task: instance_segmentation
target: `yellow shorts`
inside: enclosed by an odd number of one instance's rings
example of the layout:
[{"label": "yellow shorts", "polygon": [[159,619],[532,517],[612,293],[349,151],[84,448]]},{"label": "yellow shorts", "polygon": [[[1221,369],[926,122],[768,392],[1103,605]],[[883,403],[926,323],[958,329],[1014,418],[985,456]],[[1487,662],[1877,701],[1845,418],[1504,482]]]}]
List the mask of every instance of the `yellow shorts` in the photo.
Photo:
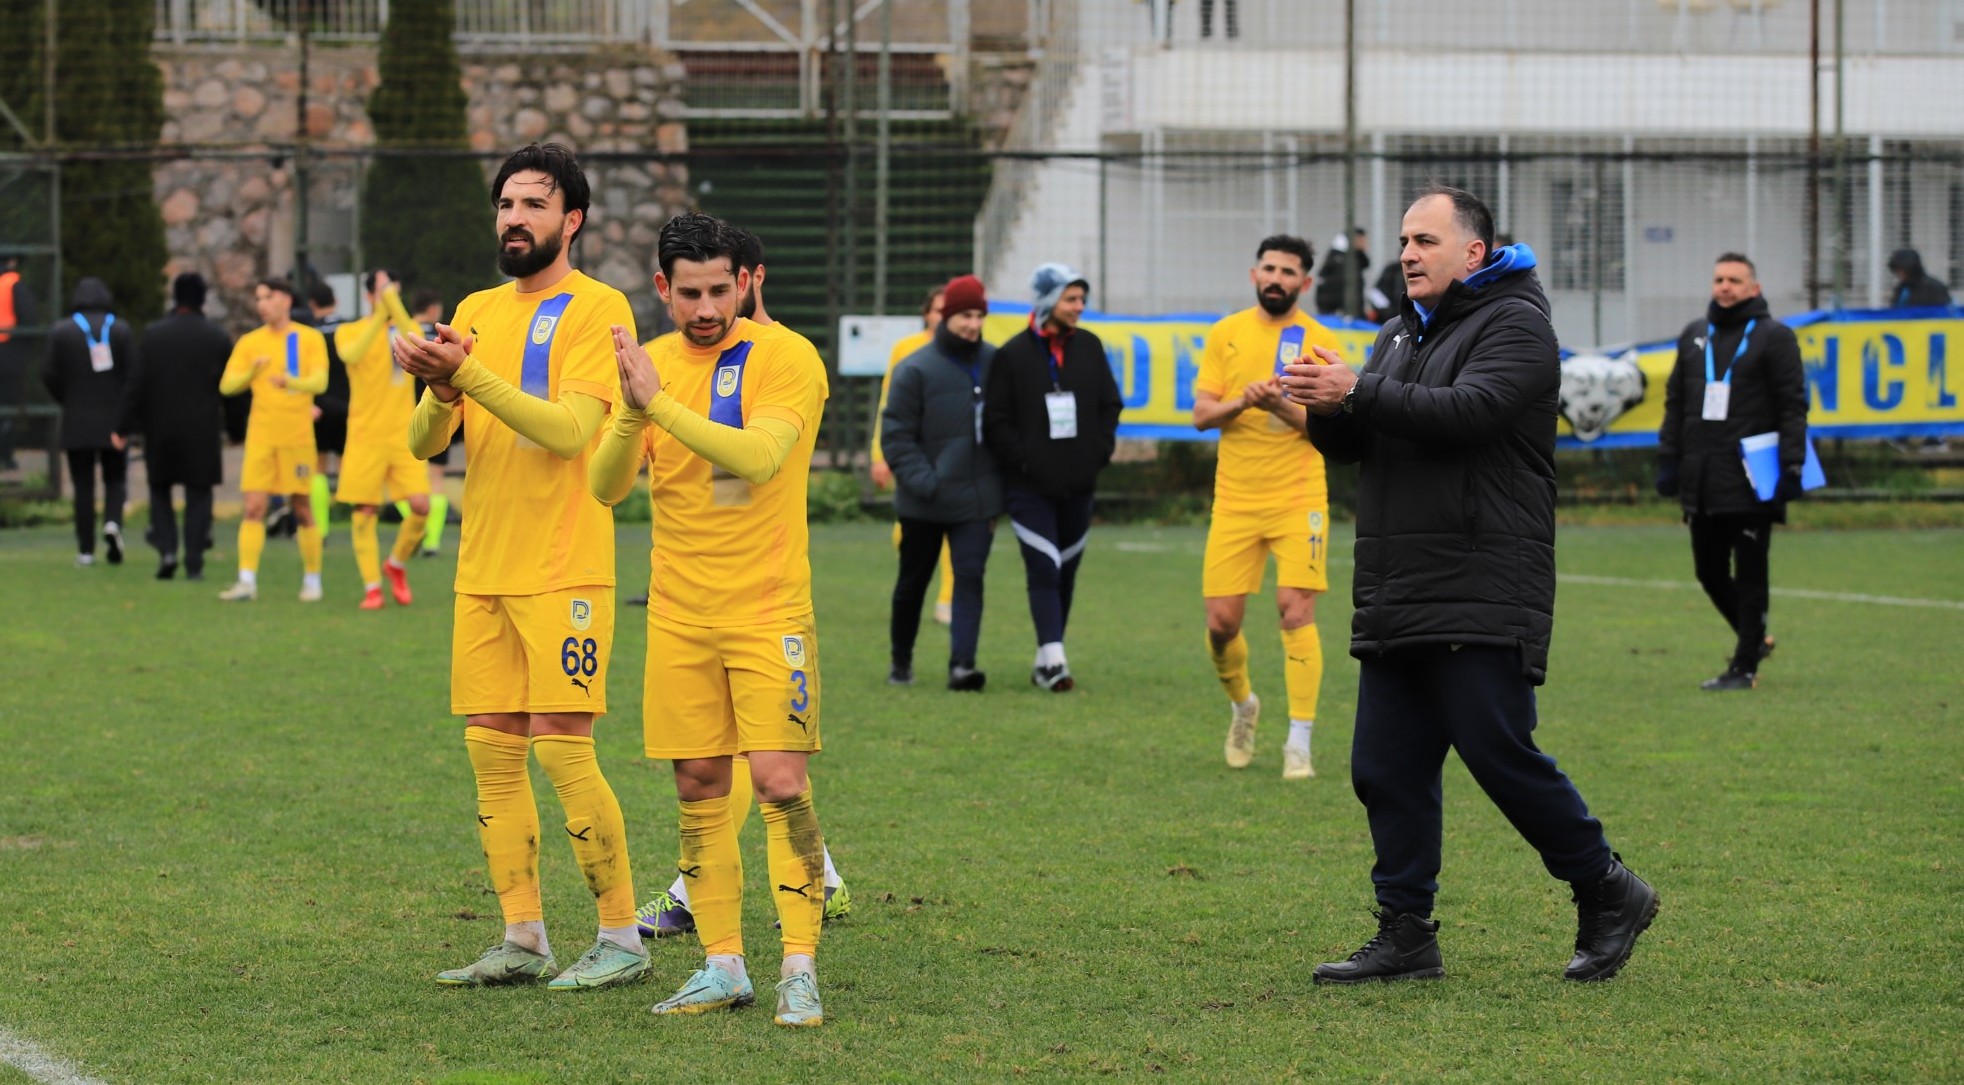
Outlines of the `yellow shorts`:
[{"label": "yellow shorts", "polygon": [[1309,507],[1279,510],[1263,513],[1216,512],[1209,527],[1204,559],[1203,596],[1216,597],[1253,594],[1261,589],[1269,553],[1275,554],[1278,585],[1315,591],[1327,591],[1328,505],[1320,503]]},{"label": "yellow shorts", "polygon": [[356,442],[350,439],[342,456],[335,500],[348,505],[379,505],[383,503],[385,488],[388,498],[397,499],[430,493],[428,465],[414,456],[404,444],[397,445],[378,442]]},{"label": "yellow shorts", "polygon": [[606,681],[614,627],[614,589],[608,586],[574,587],[530,596],[455,595],[451,684],[451,712],[460,715],[496,713],[605,713]]},{"label": "yellow shorts", "polygon": [[820,674],[813,617],[808,614],[757,626],[714,628],[682,625],[657,618],[651,611],[648,621],[648,652],[643,701],[644,741],[647,757],[661,759],[684,759],[732,755],[756,750],[806,752],[820,751]]},{"label": "yellow shorts", "polygon": [[296,445],[259,445],[248,440],[245,447],[240,486],[242,492],[290,495],[309,493],[317,457],[316,447],[311,443]]}]

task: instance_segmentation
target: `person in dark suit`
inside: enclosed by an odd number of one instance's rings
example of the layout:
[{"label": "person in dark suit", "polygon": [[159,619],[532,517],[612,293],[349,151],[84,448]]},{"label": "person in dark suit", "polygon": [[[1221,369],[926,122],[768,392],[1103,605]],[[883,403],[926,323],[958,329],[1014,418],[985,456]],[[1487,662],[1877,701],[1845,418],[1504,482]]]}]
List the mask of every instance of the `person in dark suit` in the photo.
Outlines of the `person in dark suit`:
[{"label": "person in dark suit", "polygon": [[173,503],[173,487],[182,485],[185,499],[183,563],[188,580],[202,580],[203,557],[210,544],[213,487],[221,480],[221,446],[224,426],[219,381],[231,351],[231,338],[202,315],[207,289],[203,277],[190,271],[173,280],[173,312],[144,329],[137,364],[129,379],[114,440],[123,445],[134,435],[144,435],[151,515],[149,540],[159,555],[158,579],[172,579],[179,563],[179,530]]},{"label": "person in dark suit", "polygon": [[78,282],[70,318],[57,323],[50,333],[43,380],[53,400],[62,407],[60,437],[72,478],[79,566],[94,565],[95,489],[98,467],[104,488],[103,532],[109,564],[120,564],[123,557],[121,523],[126,497],[127,455],[111,442],[119,416],[125,380],[133,362],[134,345],[129,326],[115,317],[111,292],[99,278],[87,277]]}]

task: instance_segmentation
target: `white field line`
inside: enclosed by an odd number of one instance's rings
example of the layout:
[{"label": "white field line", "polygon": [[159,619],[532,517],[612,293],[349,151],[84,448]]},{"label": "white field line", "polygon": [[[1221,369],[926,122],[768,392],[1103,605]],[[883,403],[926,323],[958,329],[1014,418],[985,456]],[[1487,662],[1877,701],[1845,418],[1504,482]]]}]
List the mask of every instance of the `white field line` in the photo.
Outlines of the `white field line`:
[{"label": "white field line", "polygon": [[34,1043],[0,1025],[0,1064],[10,1065],[42,1085],[106,1085],[100,1079],[89,1076],[76,1066],[48,1053]]},{"label": "white field line", "polygon": [[[1964,601],[1915,597],[1900,597],[1791,588],[1774,587],[1769,590],[1774,596],[1852,603],[1920,608],[1944,609],[1964,611]],[[1583,584],[1668,590],[1701,590],[1696,583],[1665,580],[1648,580],[1567,573],[1557,575],[1560,581]]]}]

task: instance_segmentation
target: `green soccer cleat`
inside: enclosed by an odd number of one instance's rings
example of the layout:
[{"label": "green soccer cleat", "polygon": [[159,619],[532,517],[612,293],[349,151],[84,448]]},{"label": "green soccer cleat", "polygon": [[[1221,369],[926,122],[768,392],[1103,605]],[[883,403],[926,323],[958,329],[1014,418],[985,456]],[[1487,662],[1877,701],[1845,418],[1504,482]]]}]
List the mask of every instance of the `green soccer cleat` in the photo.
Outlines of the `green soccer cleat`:
[{"label": "green soccer cleat", "polygon": [[815,978],[811,973],[800,971],[776,984],[778,1000],[774,1023],[788,1027],[817,1027],[823,1024],[823,1013]]},{"label": "green soccer cleat", "polygon": [[556,963],[549,954],[539,954],[506,940],[485,950],[475,962],[462,968],[440,972],[436,977],[438,985],[456,987],[483,987],[529,983],[556,973]]},{"label": "green soccer cleat", "polygon": [[754,990],[747,976],[732,976],[720,968],[711,965],[696,971],[675,995],[654,1005],[650,1011],[656,1015],[677,1015],[698,1014],[723,1009],[735,1009],[751,1005],[755,1002]]},{"label": "green soccer cleat", "polygon": [[843,881],[835,887],[826,887],[822,920],[828,923],[851,913],[852,901],[848,888]]},{"label": "green soccer cleat", "polygon": [[637,954],[601,938],[570,967],[561,972],[548,983],[548,991],[589,990],[630,984],[644,977],[649,969],[649,956],[645,951]]}]

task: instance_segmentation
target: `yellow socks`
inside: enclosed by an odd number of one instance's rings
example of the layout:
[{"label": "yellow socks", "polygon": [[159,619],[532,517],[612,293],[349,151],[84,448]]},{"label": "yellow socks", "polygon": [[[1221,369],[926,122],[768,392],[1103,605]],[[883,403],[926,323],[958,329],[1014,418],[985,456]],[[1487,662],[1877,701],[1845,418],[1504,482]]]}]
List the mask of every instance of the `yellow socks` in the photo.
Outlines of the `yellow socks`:
[{"label": "yellow socks", "polygon": [[424,538],[426,526],[429,519],[428,514],[419,514],[412,511],[404,515],[395,541],[392,547],[390,556],[397,565],[406,565],[409,559],[414,557]]},{"label": "yellow socks", "polygon": [[532,738],[531,748],[554,786],[566,816],[565,828],[588,887],[595,894],[601,927],[626,927],[635,923],[635,904],[623,816],[617,798],[599,769],[592,737],[549,734]]},{"label": "yellow socks", "polygon": [[732,784],[729,800],[733,832],[739,836],[746,824],[755,800],[754,786],[748,758],[740,754],[732,758]]},{"label": "yellow socks", "polygon": [[819,940],[824,904],[824,844],[810,789],[783,803],[763,803],[760,810],[766,827],[769,874],[781,926],[784,954],[814,954]]},{"label": "yellow socks", "polygon": [[743,868],[727,796],[697,801],[680,801],[679,827],[681,859],[678,867],[687,885],[698,934],[707,955],[742,955],[741,908]]},{"label": "yellow socks", "polygon": [[951,606],[954,592],[954,574],[952,564],[951,550],[945,538],[939,560],[939,587],[936,601],[939,606]]},{"label": "yellow socks", "polygon": [[263,521],[246,518],[240,523],[238,545],[238,560],[239,568],[242,573],[256,574],[264,549],[266,537],[266,528]]},{"label": "yellow socks", "polygon": [[301,526],[296,529],[296,538],[302,558],[304,574],[318,575],[322,569],[323,537],[321,527],[317,524]]},{"label": "yellow socks", "polygon": [[1314,623],[1299,628],[1281,630],[1281,638],[1285,653],[1285,675],[1289,704],[1291,719],[1309,721],[1315,718],[1324,666],[1320,635]]},{"label": "yellow socks", "polygon": [[332,500],[329,480],[325,474],[317,469],[311,476],[309,502],[315,523],[319,528],[323,539],[329,531]]},{"label": "yellow socks", "polygon": [[1239,631],[1225,647],[1216,648],[1212,635],[1208,635],[1208,648],[1219,680],[1229,699],[1236,704],[1246,701],[1252,692],[1248,671],[1248,647],[1244,636]]},{"label": "yellow socks", "polygon": [[432,494],[430,501],[431,507],[422,541],[423,548],[427,550],[439,550],[447,520],[449,502],[446,494]]},{"label": "yellow socks", "polygon": [[465,738],[477,785],[479,835],[490,875],[507,924],[542,920],[538,865],[539,818],[531,787],[527,763],[528,739],[483,727],[468,726]]},{"label": "yellow socks", "polygon": [[381,582],[378,535],[378,518],[377,513],[358,508],[351,513],[350,541],[364,587],[378,587]]}]

